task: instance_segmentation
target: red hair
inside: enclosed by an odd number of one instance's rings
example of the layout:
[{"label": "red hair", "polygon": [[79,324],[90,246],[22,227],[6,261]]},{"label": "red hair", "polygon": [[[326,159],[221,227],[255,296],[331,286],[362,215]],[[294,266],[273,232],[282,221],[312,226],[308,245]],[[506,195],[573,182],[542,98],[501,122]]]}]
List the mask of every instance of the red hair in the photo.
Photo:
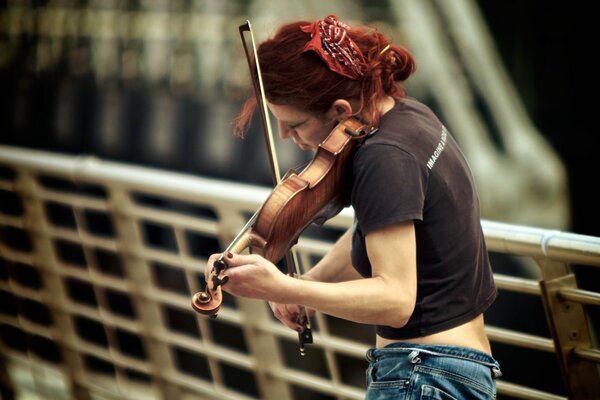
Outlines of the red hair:
[{"label": "red hair", "polygon": [[[364,113],[367,123],[376,127],[380,119],[377,109],[378,100],[387,95],[399,100],[406,94],[400,83],[404,81],[414,72],[416,67],[413,57],[406,49],[394,44],[384,35],[372,29],[350,28],[348,33],[363,53],[365,60],[363,67],[364,77],[360,80],[353,80],[331,71],[314,51],[303,52],[304,47],[310,39],[310,34],[303,32],[300,27],[311,23],[304,21],[298,21],[281,26],[273,37],[261,43],[257,50],[261,68],[265,94],[268,101],[275,104],[292,106],[319,115],[325,114],[336,99],[360,99],[360,108],[354,114]],[[235,134],[241,137],[245,135],[256,107],[256,99],[253,94],[244,104],[234,123]],[[252,67],[253,73],[256,74],[256,68]]]}]

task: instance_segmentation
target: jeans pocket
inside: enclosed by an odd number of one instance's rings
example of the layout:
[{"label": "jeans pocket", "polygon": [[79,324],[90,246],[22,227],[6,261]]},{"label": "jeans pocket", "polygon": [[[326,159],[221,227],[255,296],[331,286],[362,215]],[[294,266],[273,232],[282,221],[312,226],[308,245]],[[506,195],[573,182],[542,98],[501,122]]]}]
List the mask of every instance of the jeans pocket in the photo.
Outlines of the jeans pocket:
[{"label": "jeans pocket", "polygon": [[365,375],[365,377],[367,386],[370,385],[373,380],[374,374],[374,367],[371,365],[370,364],[366,370]]},{"label": "jeans pocket", "polygon": [[451,372],[443,369],[419,366],[416,371],[420,385],[421,399],[451,400],[452,399],[483,399],[487,400],[495,398],[495,383],[491,378],[491,373],[484,376],[483,372],[480,380],[475,380],[476,374],[464,375],[459,374],[454,371]]},{"label": "jeans pocket", "polygon": [[434,387],[429,385],[421,385],[421,391],[419,399],[422,400],[458,400],[457,398],[440,389]]},{"label": "jeans pocket", "polygon": [[375,381],[370,383],[367,388],[365,400],[378,400],[397,399],[401,399],[405,397],[409,386],[409,380],[395,380],[393,381]]}]

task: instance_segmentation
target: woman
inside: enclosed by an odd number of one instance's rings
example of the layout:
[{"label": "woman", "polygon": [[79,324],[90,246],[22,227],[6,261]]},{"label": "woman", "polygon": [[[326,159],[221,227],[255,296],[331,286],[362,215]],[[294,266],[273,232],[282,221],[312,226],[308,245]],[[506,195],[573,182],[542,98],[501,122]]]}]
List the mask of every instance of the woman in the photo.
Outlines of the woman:
[{"label": "woman", "polygon": [[[280,272],[276,266],[259,255],[227,254],[229,282],[222,288],[234,295],[268,300],[278,320],[300,332],[298,305],[359,323],[376,325],[376,347],[368,351],[367,398],[496,398],[495,380],[500,374],[498,363],[492,358],[489,342],[484,331],[483,313],[495,299],[496,291],[481,227],[478,198],[467,163],[451,135],[428,107],[406,96],[400,84],[415,71],[415,63],[408,51],[390,42],[384,35],[371,29],[350,28],[331,15],[321,21],[289,23],[281,27],[274,37],[262,43],[258,50],[268,107],[277,120],[281,139],[292,139],[302,150],[315,150],[339,121],[353,116],[379,129],[359,147],[348,173],[352,181],[351,202],[355,212],[355,223],[335,244],[327,255],[299,280]],[[244,134],[256,105],[250,98],[236,121],[237,133]],[[219,255],[212,255],[209,260],[210,266]]]}]

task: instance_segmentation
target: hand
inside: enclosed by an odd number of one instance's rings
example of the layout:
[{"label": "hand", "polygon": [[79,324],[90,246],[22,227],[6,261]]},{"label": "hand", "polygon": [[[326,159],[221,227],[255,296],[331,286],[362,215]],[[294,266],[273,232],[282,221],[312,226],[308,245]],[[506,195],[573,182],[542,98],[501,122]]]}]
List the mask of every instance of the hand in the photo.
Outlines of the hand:
[{"label": "hand", "polygon": [[[288,327],[298,332],[302,332],[303,328],[302,322],[301,320],[302,306],[291,304],[284,304],[269,302],[269,306],[270,306],[273,312],[275,317]],[[314,310],[304,308],[306,314],[306,318],[310,318],[314,314]]]},{"label": "hand", "polygon": [[[282,289],[286,279],[292,279],[284,274],[272,263],[261,256],[253,254],[249,255],[242,255],[229,253],[225,256],[224,260],[228,267],[225,272],[229,279],[222,289],[234,295],[271,301],[281,301],[284,291]],[[220,256],[220,254],[213,254],[208,261],[207,271],[209,271],[213,264]]]}]

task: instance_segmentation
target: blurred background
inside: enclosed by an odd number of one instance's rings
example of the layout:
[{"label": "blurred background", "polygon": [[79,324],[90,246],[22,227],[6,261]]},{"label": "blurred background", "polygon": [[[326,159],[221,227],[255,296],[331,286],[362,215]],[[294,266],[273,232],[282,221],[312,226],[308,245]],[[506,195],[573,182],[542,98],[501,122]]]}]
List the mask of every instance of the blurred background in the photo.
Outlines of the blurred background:
[{"label": "blurred background", "polygon": [[[595,155],[600,145],[595,127],[595,49],[592,14],[586,2],[458,0],[294,1],[270,0],[50,0],[46,1],[0,0],[0,144],[78,155],[93,155],[103,159],[267,187],[272,184],[258,119],[244,141],[232,136],[231,122],[252,89],[237,27],[249,18],[258,42],[270,35],[279,24],[296,19],[320,19],[333,12],[348,24],[374,26],[411,51],[417,60],[417,73],[407,84],[408,93],[432,107],[460,143],[474,172],[482,204],[482,217],[491,220],[600,236],[600,211],[591,189],[598,181]],[[493,323],[525,325],[533,331],[547,334],[542,307],[505,296],[488,317]],[[289,143],[277,143],[282,170],[293,167],[311,158]],[[535,266],[494,258],[495,272],[510,272],[534,278],[539,275]],[[562,394],[558,370],[541,365],[538,385]],[[510,363],[511,353],[498,345],[494,350],[514,372],[527,365],[518,359]],[[536,317],[521,321],[510,321],[515,303]],[[592,290],[599,279],[583,268],[577,277]]]},{"label": "blurred background", "polygon": [[[300,18],[321,18],[332,11],[349,23],[373,25],[410,49],[416,55],[418,72],[408,84],[409,93],[433,107],[460,142],[472,164],[482,197],[484,218],[569,230],[583,234],[600,235],[599,210],[589,188],[598,170],[593,159],[599,143],[592,124],[594,101],[589,89],[595,80],[588,54],[595,48],[584,2],[518,1],[327,1],[291,1],[133,0],[45,1],[7,0],[0,2],[0,143],[74,154],[92,154],[98,157],[242,182],[269,185],[270,181],[258,124],[245,142],[232,137],[231,121],[251,88],[237,28],[249,17],[258,41],[272,34],[277,24]],[[290,147],[279,143],[283,168],[293,166],[307,157]]]}]

